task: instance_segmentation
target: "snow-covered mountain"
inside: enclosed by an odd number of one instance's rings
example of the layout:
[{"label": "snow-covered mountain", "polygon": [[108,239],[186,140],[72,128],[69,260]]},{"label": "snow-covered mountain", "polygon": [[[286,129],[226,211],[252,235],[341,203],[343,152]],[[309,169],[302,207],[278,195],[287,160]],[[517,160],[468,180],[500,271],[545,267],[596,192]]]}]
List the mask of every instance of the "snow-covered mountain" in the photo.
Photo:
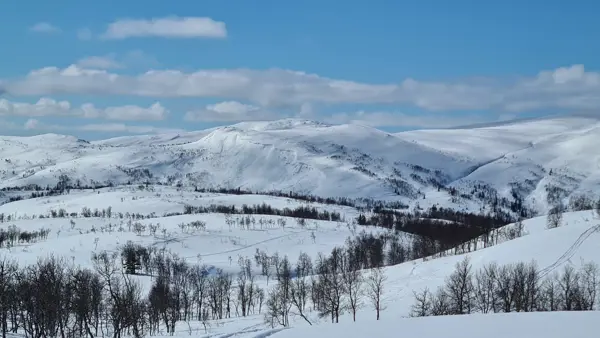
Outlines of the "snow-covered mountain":
[{"label": "snow-covered mountain", "polygon": [[542,212],[548,208],[547,197],[549,190],[565,201],[572,195],[587,194],[594,197],[600,190],[600,151],[596,150],[600,135],[600,120],[589,117],[561,117],[456,129],[412,131],[393,134],[362,125],[330,125],[312,121],[290,119],[266,122],[249,122],[181,134],[122,137],[99,141],[89,142],[68,136],[49,134],[30,137],[0,137],[0,188],[36,184],[41,186],[56,185],[62,173],[69,177],[71,184],[137,183],[146,181],[207,187],[241,188],[262,191],[280,190],[334,197],[368,197],[376,199],[399,200],[409,205],[427,206],[433,204],[479,210],[494,203],[496,191],[506,204],[514,201],[514,196],[521,196],[527,206]]}]

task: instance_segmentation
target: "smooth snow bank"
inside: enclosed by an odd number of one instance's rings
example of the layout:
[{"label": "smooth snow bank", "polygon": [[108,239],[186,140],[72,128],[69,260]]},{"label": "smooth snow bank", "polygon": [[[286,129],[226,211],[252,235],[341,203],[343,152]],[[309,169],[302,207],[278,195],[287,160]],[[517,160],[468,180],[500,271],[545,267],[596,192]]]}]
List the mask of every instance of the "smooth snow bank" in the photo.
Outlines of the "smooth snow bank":
[{"label": "smooth snow bank", "polygon": [[[385,318],[378,322],[370,321],[350,322],[289,329],[273,333],[269,332],[272,338],[326,338],[374,337],[381,338],[396,338],[400,337],[421,338],[459,337],[464,338],[579,338],[597,337],[598,332],[598,323],[600,319],[600,312],[550,312],[546,313],[518,313],[434,317],[416,318]],[[252,337],[265,337],[265,335],[256,335]]]}]

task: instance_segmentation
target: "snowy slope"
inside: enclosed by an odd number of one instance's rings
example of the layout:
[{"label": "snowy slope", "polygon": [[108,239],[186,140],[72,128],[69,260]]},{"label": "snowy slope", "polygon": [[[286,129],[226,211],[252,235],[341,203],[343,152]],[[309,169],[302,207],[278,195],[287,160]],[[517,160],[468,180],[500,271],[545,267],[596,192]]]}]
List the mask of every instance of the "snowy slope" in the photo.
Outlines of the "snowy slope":
[{"label": "snowy slope", "polygon": [[[292,200],[261,196],[231,196],[219,194],[198,194],[165,187],[156,187],[154,192],[125,188],[101,189],[97,191],[78,191],[68,195],[46,197],[9,203],[0,207],[0,213],[15,216],[11,221],[2,223],[1,228],[13,225],[23,230],[35,231],[43,227],[52,229],[48,239],[26,244],[21,243],[11,248],[0,248],[0,256],[17,260],[21,265],[34,264],[37,259],[51,254],[71,260],[75,265],[90,266],[92,253],[103,250],[114,251],[128,241],[170,250],[192,263],[200,262],[214,268],[221,268],[230,273],[237,273],[237,257],[252,257],[257,248],[272,254],[276,252],[294,259],[303,251],[314,258],[319,252],[326,253],[336,246],[342,245],[353,232],[347,226],[335,222],[309,221],[304,228],[288,217],[285,229],[276,225],[277,216],[255,216],[270,222],[252,229],[242,229],[236,226],[228,227],[224,214],[206,214],[160,217],[161,212],[177,211],[184,202],[205,205],[216,203],[231,204],[255,204],[265,201],[274,206],[294,206]],[[188,336],[188,329],[196,336],[217,337],[327,337],[358,337],[376,333],[383,337],[402,332],[421,337],[437,337],[441,328],[448,332],[467,326],[472,329],[468,332],[461,331],[460,336],[479,337],[486,329],[500,337],[565,337],[564,322],[577,323],[577,328],[568,330],[568,337],[587,337],[592,323],[597,323],[598,315],[593,313],[550,313],[483,315],[440,318],[400,319],[408,315],[414,300],[413,291],[419,291],[426,287],[435,290],[453,270],[456,263],[469,255],[474,271],[491,262],[502,264],[535,261],[544,273],[559,271],[566,265],[578,267],[584,262],[598,261],[600,254],[600,240],[599,221],[592,211],[565,213],[561,227],[549,230],[545,228],[545,216],[523,221],[526,236],[463,255],[408,262],[383,269],[387,278],[384,288],[382,320],[375,323],[373,310],[366,303],[357,313],[357,323],[353,323],[350,313],[343,314],[338,325],[327,324],[328,318],[318,319],[317,313],[311,311],[308,315],[315,325],[311,329],[298,317],[293,318],[292,329],[270,328],[260,315],[211,322],[207,334],[199,323],[178,323],[177,334]],[[159,224],[161,231],[154,235],[147,232],[135,234],[126,221],[114,215],[110,218],[41,218],[31,219],[31,215],[46,214],[57,208],[65,208],[69,211],[78,211],[83,205],[92,209],[113,206],[115,214],[118,210],[144,214],[154,211],[159,217],[138,220],[144,225]],[[184,231],[178,225],[193,221],[206,221],[206,230]],[[257,276],[257,282],[264,288],[273,287],[261,276]],[[137,277],[146,288],[151,284],[151,277]],[[367,226],[366,231],[377,233],[384,230]],[[341,208],[337,206],[319,206],[323,208]],[[541,324],[550,320],[554,326]]]},{"label": "snowy slope", "polygon": [[[595,335],[597,323],[600,318],[600,312],[569,312],[557,313],[517,313],[481,315],[414,318],[406,319],[384,319],[376,323],[370,322],[344,323],[285,330],[275,329],[269,337],[276,338],[301,338],[305,337],[322,338],[372,337],[385,338],[394,338],[403,336],[425,338],[453,337],[470,338],[507,338],[587,338]],[[268,335],[250,335],[240,337],[264,337]]]},{"label": "snowy slope", "polygon": [[360,125],[329,125],[312,121],[290,119],[266,122],[249,122],[188,133],[125,137],[89,142],[68,136],[48,134],[31,137],[0,137],[0,187],[16,187],[31,184],[55,186],[61,173],[67,175],[71,184],[91,185],[154,182],[211,187],[243,188],[258,191],[280,190],[334,197],[369,197],[377,199],[400,200],[409,205],[438,205],[475,210],[489,210],[485,201],[457,196],[453,198],[443,186],[457,188],[460,194],[471,195],[474,184],[483,183],[495,189],[501,197],[512,199],[511,188],[515,188],[532,209],[542,212],[547,211],[546,187],[557,186],[564,190],[563,197],[565,202],[571,194],[584,193],[596,196],[600,188],[600,154],[595,148],[600,137],[599,120],[583,117],[565,117],[508,123],[494,126],[463,129],[415,131],[393,134]]},{"label": "snowy slope", "polygon": [[[384,301],[390,312],[405,316],[409,315],[411,306],[414,302],[414,296],[412,291],[420,291],[427,286],[431,290],[436,290],[438,286],[442,286],[446,277],[452,273],[456,264],[468,256],[475,271],[492,262],[503,264],[536,261],[539,268],[547,273],[558,272],[566,265],[581,266],[583,262],[593,261],[598,263],[600,256],[600,220],[590,211],[583,211],[564,214],[563,227],[547,230],[545,217],[539,217],[523,221],[524,229],[528,234],[522,237],[493,246],[466,254],[445,257],[423,261],[417,261],[409,262],[387,268],[389,286]],[[584,235],[581,242],[577,241]]]},{"label": "snowy slope", "polygon": [[591,196],[597,196],[600,189],[600,153],[597,149],[596,145],[600,139],[600,124],[598,119],[587,117],[564,118],[541,119],[480,128],[425,131],[415,131],[397,134],[401,138],[429,146],[446,152],[479,160],[482,164],[471,173],[452,183],[455,187],[468,186],[474,182],[484,182],[497,189],[502,196],[509,196],[511,187],[515,186],[524,195],[525,199],[532,208],[543,212],[549,208],[546,202],[547,187],[558,187],[565,191],[562,196],[565,202],[571,194],[585,194]]},{"label": "snowy slope", "polygon": [[[76,265],[90,266],[92,253],[106,250],[112,253],[128,241],[149,246],[171,250],[192,263],[197,263],[199,258],[204,264],[235,274],[239,271],[237,260],[239,256],[252,257],[258,248],[272,254],[276,252],[294,259],[302,252],[311,253],[328,252],[341,244],[356,231],[344,222],[307,220],[305,225],[299,225],[295,218],[266,215],[249,215],[255,222],[253,226],[243,227],[239,222],[248,215],[231,215],[234,225],[227,224],[227,215],[216,213],[181,215],[185,203],[196,206],[223,205],[240,207],[244,204],[251,205],[265,203],[275,208],[295,208],[304,204],[290,199],[256,195],[204,194],[178,191],[168,187],[155,187],[153,191],[123,188],[100,189],[96,191],[75,191],[68,195],[36,198],[12,202],[0,206],[0,212],[3,216],[0,228],[4,230],[13,226],[23,231],[33,232],[45,228],[50,230],[49,239],[31,243],[19,243],[12,248],[0,247],[0,258],[7,255],[24,265],[35,263],[39,257],[54,255],[72,260]],[[84,206],[92,210],[112,207],[112,215],[104,217],[51,217],[51,211],[66,209],[67,213],[80,213]],[[332,212],[338,212],[349,221],[359,215],[356,210],[348,207],[321,205],[313,203],[311,207]],[[178,226],[196,221],[206,222],[206,229],[184,231]],[[135,233],[133,223],[142,224],[146,229],[140,234]],[[133,221],[129,219],[129,213],[147,216]],[[387,230],[369,226],[366,231],[377,233]],[[158,225],[155,235],[150,233],[150,225]],[[170,217],[163,214],[179,213]],[[279,226],[283,219],[285,226]],[[127,214],[122,218],[118,213]]]}]

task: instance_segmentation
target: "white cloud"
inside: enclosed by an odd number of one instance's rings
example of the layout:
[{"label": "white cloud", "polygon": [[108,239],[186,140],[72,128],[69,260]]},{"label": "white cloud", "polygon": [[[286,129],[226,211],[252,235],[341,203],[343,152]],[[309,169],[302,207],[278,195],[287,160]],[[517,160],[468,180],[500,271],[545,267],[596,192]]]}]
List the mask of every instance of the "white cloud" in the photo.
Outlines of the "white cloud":
[{"label": "white cloud", "polygon": [[87,56],[77,61],[75,65],[80,68],[85,69],[107,70],[112,69],[135,68],[141,68],[154,67],[160,64],[154,57],[140,50],[132,50],[119,56],[115,53],[111,53],[103,56]]},{"label": "white cloud", "polygon": [[81,59],[76,63],[78,67],[86,68],[99,69],[111,69],[124,68],[124,65],[119,62],[115,59],[115,54],[111,54],[104,56],[91,56],[85,57]]},{"label": "white cloud", "polygon": [[184,119],[188,121],[205,122],[232,122],[254,120],[267,120],[281,117],[281,115],[274,114],[257,106],[242,103],[235,101],[225,101],[218,103],[208,105],[202,109],[189,111],[185,114]]},{"label": "white cloud", "polygon": [[73,111],[70,103],[66,101],[58,101],[47,98],[40,98],[37,102],[32,104],[28,103],[12,102],[5,99],[0,99],[0,115],[33,117],[42,116],[60,116],[71,115]]},{"label": "white cloud", "polygon": [[146,69],[156,67],[160,65],[159,61],[153,56],[146,53],[141,50],[133,50],[124,54],[121,59],[122,63],[127,65],[130,68],[144,68]]},{"label": "white cloud", "polygon": [[25,122],[24,127],[27,130],[33,130],[38,129],[40,124],[38,120],[30,118]]},{"label": "white cloud", "polygon": [[56,116],[66,116],[84,118],[97,118],[113,120],[142,121],[155,121],[164,120],[170,112],[163,106],[157,102],[146,108],[134,105],[128,105],[102,108],[98,108],[89,102],[78,107],[74,107],[67,101],[58,101],[48,98],[41,98],[35,103],[17,103],[9,101],[5,99],[0,99],[0,115],[31,117]]},{"label": "white cloud", "polygon": [[91,40],[93,35],[92,34],[91,30],[88,28],[81,28],[77,30],[77,35],[78,39],[86,41],[89,40]]},{"label": "white cloud", "polygon": [[217,113],[223,114],[227,114],[240,115],[249,113],[261,109],[258,107],[242,103],[235,101],[227,101],[209,105],[206,108]]},{"label": "white cloud", "polygon": [[151,126],[128,125],[124,124],[116,123],[109,124],[87,124],[76,128],[83,131],[100,132],[119,132],[139,134],[164,133],[175,133],[184,132],[185,130],[180,129],[166,128],[162,128]]},{"label": "white cloud", "polygon": [[226,38],[227,32],[225,23],[206,17],[173,17],[157,18],[148,20],[138,19],[126,19],[118,20],[110,24],[102,37],[106,39],[123,39],[135,37],[153,37],[176,38]]},{"label": "white cloud", "polygon": [[41,33],[54,33],[62,31],[57,27],[49,23],[45,22],[40,22],[30,27],[30,31]]},{"label": "white cloud", "polygon": [[72,131],[74,130],[92,132],[124,133],[135,134],[147,134],[170,133],[177,133],[184,132],[186,131],[181,129],[161,128],[152,126],[134,125],[121,124],[121,123],[88,124],[76,126],[68,126],[49,124],[44,123],[36,119],[29,119],[24,123],[23,128],[27,130],[50,131]]},{"label": "white cloud", "polygon": [[80,109],[83,113],[84,117],[93,118],[104,118],[112,120],[117,120],[140,121],[144,120],[148,121],[150,120],[155,121],[164,120],[170,112],[163,106],[157,102],[147,108],[134,105],[129,105],[103,108],[103,109],[96,108],[90,103],[82,105]]},{"label": "white cloud", "polygon": [[13,95],[92,94],[103,95],[120,95],[154,97],[185,97],[224,98],[228,100],[247,101],[269,108],[305,106],[305,110],[315,103],[336,104],[385,104],[410,105],[431,111],[472,110],[485,110],[517,112],[539,109],[600,109],[600,73],[587,71],[580,65],[541,72],[533,77],[525,77],[506,82],[501,79],[467,80],[452,82],[423,82],[407,79],[397,84],[371,84],[328,78],[313,74],[279,69],[261,70],[239,69],[221,69],[201,70],[188,73],[177,70],[153,70],[134,76],[99,70],[86,69],[73,65],[63,69],[50,67],[33,71],[23,78],[4,82],[4,90]]}]

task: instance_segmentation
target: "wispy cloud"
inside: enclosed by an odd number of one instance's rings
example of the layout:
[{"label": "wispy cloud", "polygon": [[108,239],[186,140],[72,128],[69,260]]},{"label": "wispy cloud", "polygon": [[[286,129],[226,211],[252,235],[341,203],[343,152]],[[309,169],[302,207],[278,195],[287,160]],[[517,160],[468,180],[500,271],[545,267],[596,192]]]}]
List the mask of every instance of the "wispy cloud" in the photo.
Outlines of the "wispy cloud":
[{"label": "wispy cloud", "polygon": [[91,56],[85,57],[77,61],[76,65],[83,68],[102,69],[111,69],[124,68],[124,65],[119,62],[115,59],[115,54],[110,54],[105,56]]},{"label": "wispy cloud", "polygon": [[57,27],[49,23],[45,22],[39,22],[29,28],[31,32],[44,33],[56,33],[62,31]]},{"label": "wispy cloud", "polygon": [[158,102],[147,107],[143,107],[135,105],[128,105],[99,108],[90,103],[84,104],[78,107],[73,107],[69,101],[58,101],[48,98],[42,98],[35,103],[30,103],[12,102],[5,99],[0,99],[0,115],[10,116],[33,117],[58,116],[65,116],[83,118],[88,118],[129,121],[155,121],[164,120],[170,112]]},{"label": "wispy cloud", "polygon": [[76,66],[85,69],[109,70],[110,69],[137,68],[143,68],[154,67],[160,65],[156,58],[147,54],[140,50],[133,50],[118,56],[116,52],[101,56],[87,56],[79,60],[75,64]]},{"label": "wispy cloud", "polygon": [[29,119],[23,124],[22,128],[27,130],[48,131],[71,131],[75,130],[79,131],[98,132],[140,134],[176,133],[185,132],[185,130],[179,129],[163,128],[151,126],[139,125],[130,125],[119,123],[113,123],[87,124],[76,126],[71,126],[67,127],[62,125],[50,124],[45,123],[37,119]]},{"label": "wispy cloud", "polygon": [[107,29],[101,36],[101,38],[108,39],[121,39],[147,37],[178,38],[223,38],[227,37],[227,32],[225,23],[206,17],[173,17],[147,19],[123,19],[115,21],[109,24]]},{"label": "wispy cloud", "polygon": [[77,30],[77,38],[84,41],[91,40],[93,36],[92,31],[88,28],[81,28]]},{"label": "wispy cloud", "polygon": [[277,114],[268,111],[260,107],[235,101],[226,101],[213,104],[211,104],[201,109],[193,110],[187,112],[184,117],[184,120],[198,122],[235,122],[240,121],[263,120],[273,119],[281,117],[281,114]]}]

